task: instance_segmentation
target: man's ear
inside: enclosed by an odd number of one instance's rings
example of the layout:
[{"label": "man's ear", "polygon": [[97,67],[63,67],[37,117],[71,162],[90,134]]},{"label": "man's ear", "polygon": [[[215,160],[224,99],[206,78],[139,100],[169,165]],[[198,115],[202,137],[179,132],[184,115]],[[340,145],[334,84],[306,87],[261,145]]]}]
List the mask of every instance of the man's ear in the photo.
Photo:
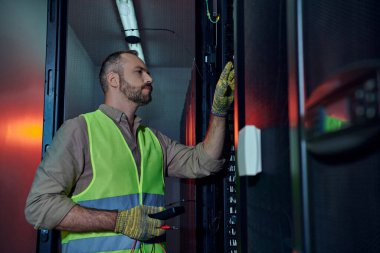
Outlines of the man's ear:
[{"label": "man's ear", "polygon": [[107,81],[109,85],[110,86],[112,87],[110,88],[118,88],[120,83],[119,76],[117,73],[110,71],[107,75]]}]

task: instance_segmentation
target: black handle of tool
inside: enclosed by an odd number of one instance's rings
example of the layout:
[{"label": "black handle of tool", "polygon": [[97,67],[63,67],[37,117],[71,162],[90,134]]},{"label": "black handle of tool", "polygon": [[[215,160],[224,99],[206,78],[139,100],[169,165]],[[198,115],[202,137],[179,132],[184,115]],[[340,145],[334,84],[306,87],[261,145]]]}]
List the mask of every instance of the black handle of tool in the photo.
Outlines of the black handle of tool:
[{"label": "black handle of tool", "polygon": [[174,206],[176,207],[172,207],[160,212],[152,214],[148,214],[149,217],[162,220],[166,220],[174,217],[184,213],[185,211],[185,210],[184,206]]}]

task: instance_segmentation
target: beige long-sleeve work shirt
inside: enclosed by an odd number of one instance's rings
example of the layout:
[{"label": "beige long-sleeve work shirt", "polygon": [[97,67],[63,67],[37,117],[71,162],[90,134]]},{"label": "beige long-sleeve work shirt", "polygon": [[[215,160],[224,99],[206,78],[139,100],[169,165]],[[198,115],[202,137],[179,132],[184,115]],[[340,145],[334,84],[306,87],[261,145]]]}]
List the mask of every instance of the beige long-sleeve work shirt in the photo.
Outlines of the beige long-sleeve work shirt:
[{"label": "beige long-sleeve work shirt", "polygon": [[[51,229],[57,226],[75,204],[70,197],[83,191],[88,186],[92,179],[92,168],[88,143],[87,126],[83,116],[79,116],[71,120],[67,120],[57,132],[50,147],[47,151],[43,160],[37,169],[33,183],[27,199],[25,211],[26,219],[36,228],[44,228]],[[204,150],[201,142],[194,147],[185,146],[174,141],[157,130],[152,129],[161,144],[163,150],[165,171],[167,176],[183,178],[194,178],[207,176],[221,170],[224,160],[215,160],[208,156]],[[114,121],[121,131],[128,145],[131,150],[138,168],[140,164],[140,154],[136,140],[136,132],[141,123],[141,119],[137,116],[134,121],[133,129],[130,129],[126,115],[122,112],[103,104],[98,108]]]}]

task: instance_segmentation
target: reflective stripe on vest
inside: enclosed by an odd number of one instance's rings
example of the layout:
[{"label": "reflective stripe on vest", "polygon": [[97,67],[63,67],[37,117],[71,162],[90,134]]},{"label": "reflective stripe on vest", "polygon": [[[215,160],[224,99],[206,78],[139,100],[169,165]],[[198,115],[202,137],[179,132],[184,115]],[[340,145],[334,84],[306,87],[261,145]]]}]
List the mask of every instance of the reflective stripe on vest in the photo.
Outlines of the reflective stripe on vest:
[{"label": "reflective stripe on vest", "polygon": [[[109,117],[99,110],[83,115],[86,121],[87,125],[89,145],[93,176],[92,180],[88,187],[82,192],[72,197],[73,201],[85,207],[108,210],[125,210],[141,204],[153,206],[164,206],[164,185],[163,162],[163,154],[161,146],[157,138],[150,129],[141,125],[137,131],[138,146],[141,154],[140,175],[140,181],[137,171],[137,167],[131,151],[126,142],[120,130],[114,122]],[[129,252],[134,242],[134,240],[126,236],[110,232],[78,233],[67,232],[65,230],[62,234],[62,252],[106,252],[110,251],[125,252]],[[163,252],[160,245],[141,244],[144,249],[154,247],[156,252]],[[141,246],[138,242],[136,249]]]}]

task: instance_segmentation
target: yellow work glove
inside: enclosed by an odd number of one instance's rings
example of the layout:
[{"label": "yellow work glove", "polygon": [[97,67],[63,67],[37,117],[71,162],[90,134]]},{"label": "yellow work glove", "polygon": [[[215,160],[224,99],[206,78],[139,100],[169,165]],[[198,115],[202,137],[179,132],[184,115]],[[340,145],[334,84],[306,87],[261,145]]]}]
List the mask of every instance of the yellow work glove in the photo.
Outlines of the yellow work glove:
[{"label": "yellow work glove", "polygon": [[156,213],[164,210],[164,207],[158,207],[141,205],[130,209],[121,211],[118,212],[115,229],[115,233],[121,233],[131,238],[141,241],[145,241],[164,234],[164,230],[159,227],[163,225],[163,221],[156,219],[150,218],[147,214]]},{"label": "yellow work glove", "polygon": [[228,62],[225,66],[223,71],[220,76],[219,80],[217,83],[215,91],[214,96],[211,112],[216,116],[225,117],[229,108],[233,101],[234,97],[234,91],[235,87],[234,78],[234,71],[232,62]]}]

